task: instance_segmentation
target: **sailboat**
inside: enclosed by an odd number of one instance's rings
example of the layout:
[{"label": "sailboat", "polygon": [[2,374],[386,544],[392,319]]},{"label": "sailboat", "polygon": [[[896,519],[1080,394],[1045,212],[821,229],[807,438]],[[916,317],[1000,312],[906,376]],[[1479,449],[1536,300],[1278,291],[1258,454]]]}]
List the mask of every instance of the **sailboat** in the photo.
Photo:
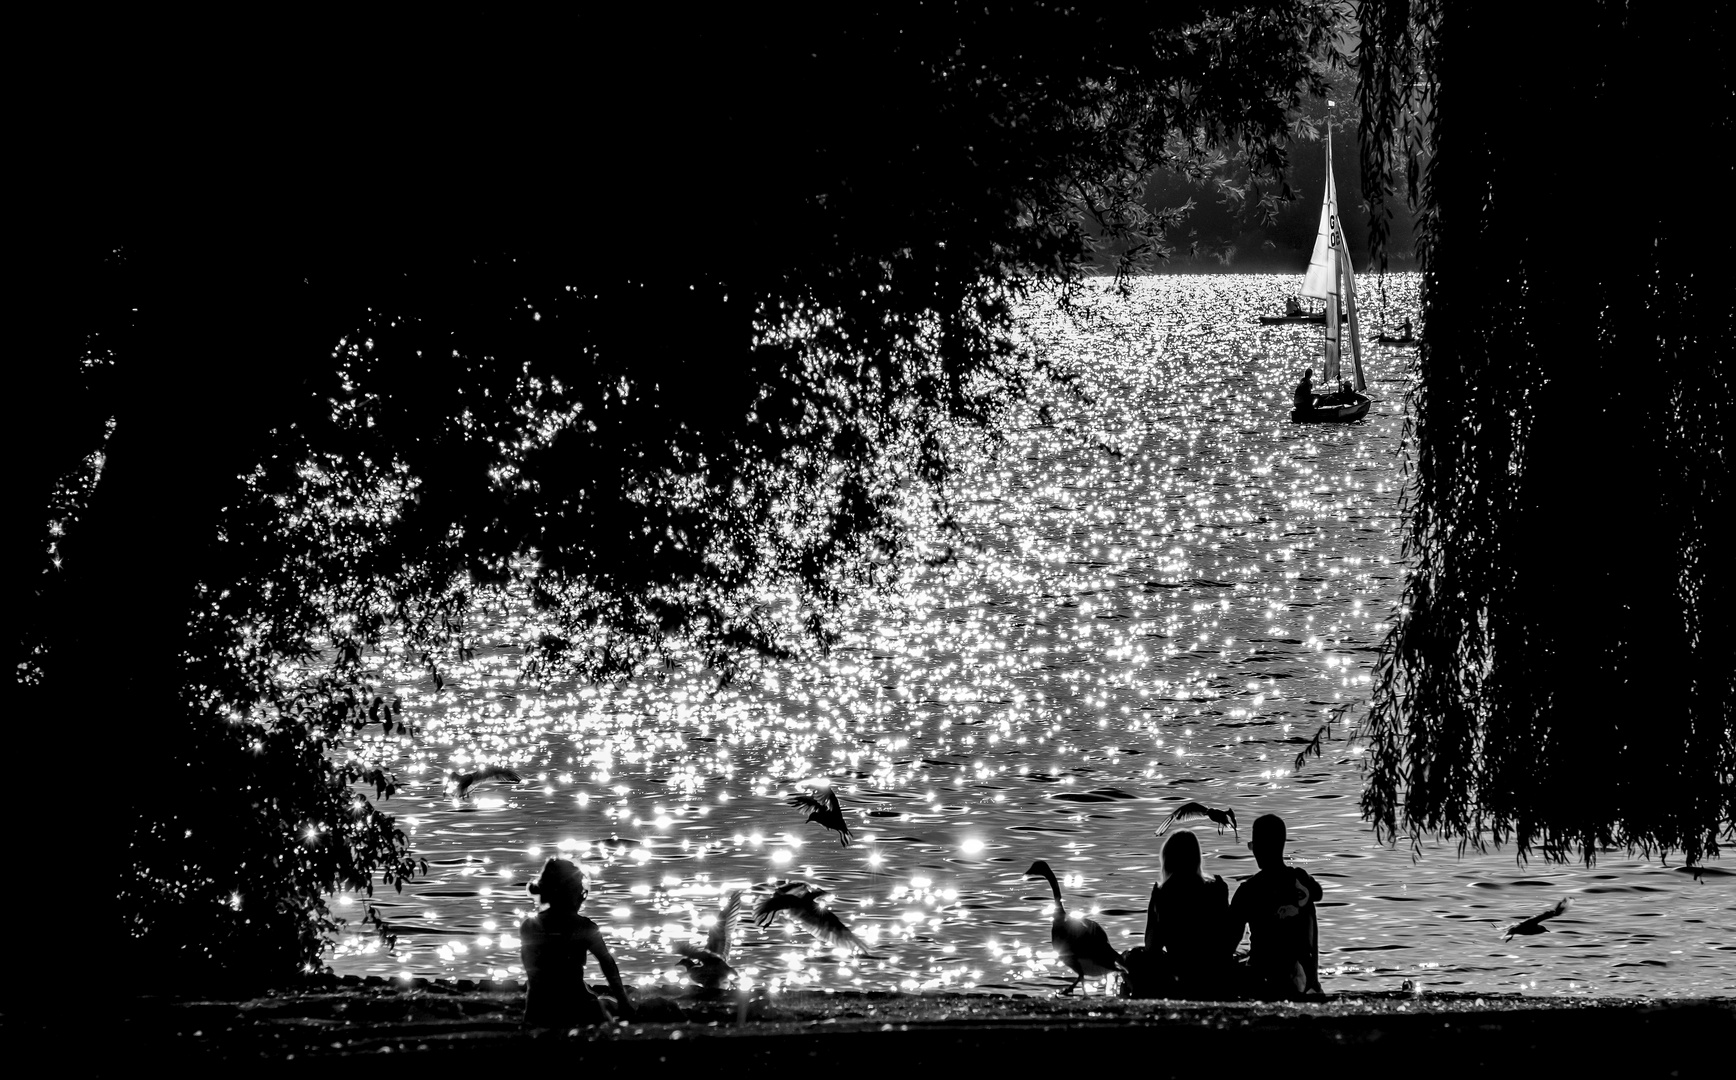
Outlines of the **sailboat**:
[{"label": "sailboat", "polygon": [[[1318,386],[1325,392],[1314,397],[1312,407],[1294,407],[1290,418],[1296,422],[1350,422],[1363,419],[1372,404],[1360,359],[1360,342],[1352,263],[1341,226],[1333,173],[1330,123],[1328,119],[1326,150],[1326,176],[1320,224],[1301,295],[1325,301],[1324,356]],[[1343,331],[1348,324],[1349,366],[1343,364]],[[1340,389],[1341,383],[1348,384],[1348,392]]]}]

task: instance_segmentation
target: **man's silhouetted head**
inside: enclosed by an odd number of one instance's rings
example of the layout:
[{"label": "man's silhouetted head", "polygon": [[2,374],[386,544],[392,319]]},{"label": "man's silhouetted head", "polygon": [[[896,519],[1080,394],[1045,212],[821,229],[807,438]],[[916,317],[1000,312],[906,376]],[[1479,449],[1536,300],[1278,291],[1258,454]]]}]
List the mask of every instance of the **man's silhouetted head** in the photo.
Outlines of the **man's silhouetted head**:
[{"label": "man's silhouetted head", "polygon": [[1264,814],[1254,820],[1249,848],[1263,869],[1269,865],[1281,865],[1288,832],[1283,819],[1274,814]]}]

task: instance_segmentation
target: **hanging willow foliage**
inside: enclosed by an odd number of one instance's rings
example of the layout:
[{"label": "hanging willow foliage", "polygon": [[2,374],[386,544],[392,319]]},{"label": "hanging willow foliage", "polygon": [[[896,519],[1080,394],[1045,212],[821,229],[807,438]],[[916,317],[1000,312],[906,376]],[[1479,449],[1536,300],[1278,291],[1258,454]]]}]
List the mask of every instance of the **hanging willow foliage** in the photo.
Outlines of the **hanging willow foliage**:
[{"label": "hanging willow foliage", "polygon": [[1419,209],[1425,331],[1410,412],[1408,583],[1401,613],[1385,643],[1366,731],[1370,744],[1362,811],[1383,837],[1434,835],[1479,850],[1511,844],[1518,856],[1591,862],[1605,849],[1681,855],[1694,866],[1736,837],[1736,741],[1732,727],[1729,440],[1732,307],[1728,282],[1704,267],[1729,265],[1729,243],[1708,235],[1705,206],[1656,179],[1666,162],[1727,154],[1730,131],[1729,53],[1722,29],[1670,9],[1608,2],[1576,8],[1572,48],[1556,47],[1565,17],[1505,4],[1433,0],[1362,4],[1360,65],[1365,187],[1376,207],[1402,193]]}]

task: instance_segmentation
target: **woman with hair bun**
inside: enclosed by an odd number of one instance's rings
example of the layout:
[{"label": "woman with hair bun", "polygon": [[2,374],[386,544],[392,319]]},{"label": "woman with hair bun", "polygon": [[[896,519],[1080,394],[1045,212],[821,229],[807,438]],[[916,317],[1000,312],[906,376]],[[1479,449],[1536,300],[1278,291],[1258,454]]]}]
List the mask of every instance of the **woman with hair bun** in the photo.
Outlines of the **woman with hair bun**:
[{"label": "woman with hair bun", "polygon": [[612,1017],[605,1001],[594,995],[584,981],[585,954],[594,955],[623,1014],[631,1014],[632,1007],[615,962],[596,923],[578,913],[587,893],[582,872],[572,861],[552,857],[545,862],[540,877],[526,888],[543,902],[540,910],[520,923],[521,956],[528,980],[524,1025],[528,1027],[574,1027],[610,1021]]}]

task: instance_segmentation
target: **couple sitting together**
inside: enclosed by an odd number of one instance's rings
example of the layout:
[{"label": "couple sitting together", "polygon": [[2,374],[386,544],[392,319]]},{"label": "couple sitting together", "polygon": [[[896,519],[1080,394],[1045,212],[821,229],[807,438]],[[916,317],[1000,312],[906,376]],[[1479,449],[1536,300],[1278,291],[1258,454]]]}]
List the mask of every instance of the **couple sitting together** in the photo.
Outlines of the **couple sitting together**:
[{"label": "couple sitting together", "polygon": [[[1318,933],[1315,909],[1324,891],[1306,871],[1284,864],[1286,831],[1283,819],[1269,813],[1254,821],[1250,846],[1260,870],[1239,886],[1232,901],[1224,878],[1204,875],[1199,839],[1189,830],[1172,834],[1161,849],[1161,882],[1152,890],[1144,945],[1124,954],[1131,996],[1206,999],[1237,997],[1283,999],[1321,992],[1318,977]],[[1238,963],[1234,954],[1246,927],[1250,946],[1245,962]]]}]

